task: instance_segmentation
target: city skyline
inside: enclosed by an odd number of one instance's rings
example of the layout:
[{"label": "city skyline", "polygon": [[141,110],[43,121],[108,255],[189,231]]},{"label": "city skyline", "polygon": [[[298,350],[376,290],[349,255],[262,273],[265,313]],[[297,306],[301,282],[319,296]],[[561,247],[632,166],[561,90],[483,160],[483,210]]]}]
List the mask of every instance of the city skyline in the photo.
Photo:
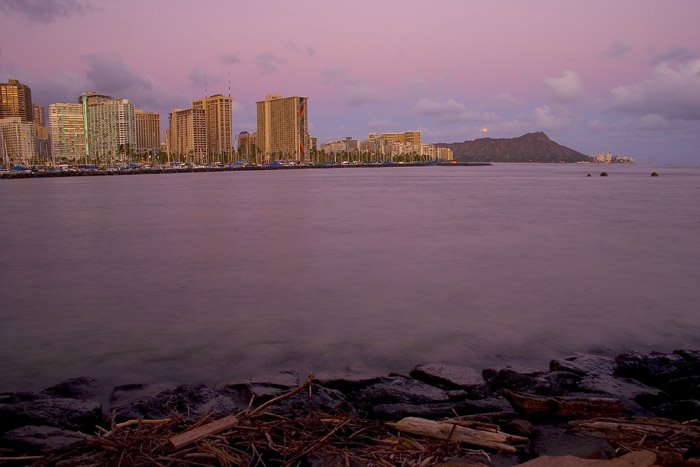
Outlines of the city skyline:
[{"label": "city skyline", "polygon": [[0,82],[15,78],[31,87],[33,102],[47,108],[51,103],[74,102],[80,94],[91,91],[131,100],[136,108],[161,114],[161,131],[172,108],[187,108],[192,100],[217,94],[229,95],[229,76],[233,101],[233,134],[256,131],[256,102],[267,94],[302,95],[310,98],[309,133],[323,142],[373,133],[419,130],[425,143],[450,143],[487,136],[514,137],[530,131],[546,131],[552,138],[589,155],[607,151],[631,155],[641,162],[700,163],[700,46],[694,24],[700,10],[698,2],[624,1],[574,4],[544,0],[509,2],[356,2],[338,5],[306,0],[295,4],[209,1],[202,4],[163,1],[104,3],[73,0],[36,2],[15,0],[0,3]]}]

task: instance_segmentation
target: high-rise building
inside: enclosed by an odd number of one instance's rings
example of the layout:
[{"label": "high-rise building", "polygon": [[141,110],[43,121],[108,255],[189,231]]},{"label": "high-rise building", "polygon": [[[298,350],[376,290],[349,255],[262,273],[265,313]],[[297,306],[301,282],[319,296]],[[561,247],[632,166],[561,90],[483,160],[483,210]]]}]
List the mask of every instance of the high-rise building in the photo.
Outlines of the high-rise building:
[{"label": "high-rise building", "polygon": [[85,126],[83,116],[83,108],[81,104],[77,103],[56,103],[49,105],[49,123],[52,159],[56,162],[87,162],[85,147]]},{"label": "high-rise building", "polygon": [[188,109],[184,110],[176,109],[169,113],[169,126],[168,135],[166,138],[169,144],[168,152],[171,158],[183,162],[203,164],[206,160],[207,139],[205,109]]},{"label": "high-rise building", "polygon": [[381,133],[382,134],[372,133],[369,134],[368,139],[382,139],[388,142],[393,143],[420,145],[420,131],[407,131],[405,132]]},{"label": "high-rise building", "polygon": [[126,99],[117,99],[107,96],[94,93],[83,93],[78,101],[82,104],[84,124],[86,131],[85,151],[87,160],[96,163],[103,163],[110,162],[114,159],[124,160],[135,151],[135,125],[134,106]]},{"label": "high-rise building", "polygon": [[265,161],[282,160],[307,161],[310,156],[310,140],[308,130],[308,98],[295,96],[285,98],[278,95],[267,95],[264,101],[257,102],[257,136],[256,141]]},{"label": "high-rise building", "polygon": [[192,109],[201,109],[205,111],[206,132],[206,154],[211,157],[223,156],[230,161],[232,150],[232,98],[219,94],[192,101]]},{"label": "high-rise building", "polygon": [[150,153],[154,156],[160,152],[160,116],[158,113],[135,110],[135,149],[136,153],[143,154]]},{"label": "high-rise building", "polygon": [[10,166],[13,165],[31,165],[37,163],[33,126],[32,122],[23,121],[21,117],[12,117],[0,118],[0,132],[2,136],[0,143],[2,146],[2,164]]},{"label": "high-rise building", "polygon": [[47,127],[44,111],[44,107],[35,104],[32,106],[33,112],[33,120],[35,139],[35,146],[38,160],[40,163],[44,163],[48,161],[50,154],[49,130]]},{"label": "high-rise building", "polygon": [[0,83],[0,118],[13,117],[20,117],[23,122],[33,122],[33,113],[31,91],[27,85],[21,83],[17,80],[13,79],[9,79],[7,83]]},{"label": "high-rise building", "polygon": [[240,159],[253,162],[257,162],[256,143],[256,133],[249,133],[246,131],[241,131],[238,136],[238,155]]},{"label": "high-rise building", "polygon": [[33,121],[36,126],[46,127],[46,121],[44,111],[44,107],[39,105],[34,104],[32,105],[33,113]]}]

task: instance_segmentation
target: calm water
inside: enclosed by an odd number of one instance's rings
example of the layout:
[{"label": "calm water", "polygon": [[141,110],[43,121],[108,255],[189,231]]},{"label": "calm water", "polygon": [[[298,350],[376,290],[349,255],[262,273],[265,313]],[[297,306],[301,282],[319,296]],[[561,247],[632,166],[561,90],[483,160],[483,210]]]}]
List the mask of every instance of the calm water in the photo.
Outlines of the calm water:
[{"label": "calm water", "polygon": [[[650,178],[651,167],[567,165],[501,165],[492,167],[347,169],[12,180],[0,181],[0,389],[39,388],[72,376],[93,375],[112,383],[167,381],[216,382],[247,377],[262,371],[294,368],[304,372],[337,370],[364,373],[405,372],[422,360],[482,366],[511,362],[542,366],[551,358],[581,350],[610,354],[624,350],[700,348],[700,167],[654,167],[662,176]],[[603,168],[611,174],[606,178],[596,176]]]}]

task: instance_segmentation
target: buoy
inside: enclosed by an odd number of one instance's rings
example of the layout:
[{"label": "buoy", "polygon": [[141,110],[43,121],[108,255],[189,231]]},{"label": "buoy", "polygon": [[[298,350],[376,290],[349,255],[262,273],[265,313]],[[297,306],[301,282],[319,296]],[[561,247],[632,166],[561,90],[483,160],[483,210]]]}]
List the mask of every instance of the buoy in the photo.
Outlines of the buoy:
[{"label": "buoy", "polygon": [[608,173],[606,172],[601,172],[600,176],[608,176]]},{"label": "buoy", "polygon": [[587,177],[591,177],[591,174],[589,173],[588,172]]},{"label": "buoy", "polygon": [[659,175],[658,173],[654,171],[654,172],[651,173],[651,176],[654,177],[658,177]]}]

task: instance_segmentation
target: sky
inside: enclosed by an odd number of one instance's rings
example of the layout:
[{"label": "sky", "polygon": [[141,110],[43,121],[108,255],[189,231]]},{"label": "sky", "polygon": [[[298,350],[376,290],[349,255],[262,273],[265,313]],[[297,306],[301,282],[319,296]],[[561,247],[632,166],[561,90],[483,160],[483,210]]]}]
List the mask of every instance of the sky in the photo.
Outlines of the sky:
[{"label": "sky", "polygon": [[0,0],[0,82],[14,77],[31,87],[34,103],[75,102],[82,92],[93,91],[131,100],[138,109],[161,113],[161,130],[167,126],[167,113],[174,108],[189,108],[192,100],[216,93],[232,95],[234,132],[255,131],[255,103],[269,94],[308,96],[310,132],[321,143],[350,136],[363,139],[371,132],[421,130],[423,143],[449,143],[485,137],[506,138],[542,130],[555,141],[587,154],[606,152],[631,156],[642,162],[700,164],[700,0],[424,0],[350,0],[241,1],[229,0]]}]

